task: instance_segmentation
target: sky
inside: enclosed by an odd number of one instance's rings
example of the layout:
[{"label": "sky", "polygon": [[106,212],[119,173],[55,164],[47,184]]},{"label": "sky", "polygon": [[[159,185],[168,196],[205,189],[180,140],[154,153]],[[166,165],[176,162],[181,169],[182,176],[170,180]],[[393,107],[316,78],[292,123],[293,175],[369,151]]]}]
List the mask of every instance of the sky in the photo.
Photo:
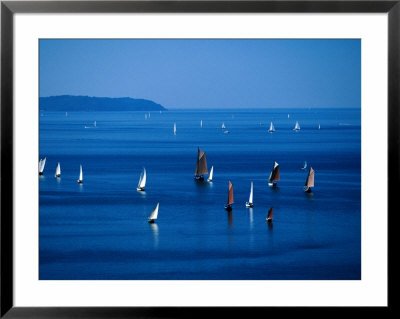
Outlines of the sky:
[{"label": "sky", "polygon": [[125,97],[149,99],[170,109],[201,108],[274,108],[361,107],[361,39],[208,39],[142,39],[41,39],[39,43],[39,89],[41,97],[67,94],[106,97]]}]

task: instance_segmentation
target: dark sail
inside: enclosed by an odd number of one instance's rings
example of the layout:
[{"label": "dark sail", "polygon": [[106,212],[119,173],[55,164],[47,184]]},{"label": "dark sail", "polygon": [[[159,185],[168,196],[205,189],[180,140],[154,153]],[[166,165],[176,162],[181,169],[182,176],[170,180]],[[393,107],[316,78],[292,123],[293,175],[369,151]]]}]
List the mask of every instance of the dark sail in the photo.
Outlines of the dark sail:
[{"label": "dark sail", "polygon": [[206,157],[206,153],[199,148],[198,147],[198,152],[197,163],[195,173],[196,176],[207,174],[208,174],[207,164]]},{"label": "dark sail", "polygon": [[273,169],[270,175],[269,182],[279,181],[280,179],[280,177],[279,164],[276,162],[275,161]]},{"label": "dark sail", "polygon": [[311,166],[305,183],[306,188],[307,187],[314,187],[314,171]]},{"label": "dark sail", "polygon": [[268,212],[268,216],[267,219],[272,220],[273,216],[273,207],[271,207]]},{"label": "dark sail", "polygon": [[232,203],[234,202],[233,195],[233,186],[231,182],[229,180],[228,196],[227,206],[228,205],[234,204]]}]

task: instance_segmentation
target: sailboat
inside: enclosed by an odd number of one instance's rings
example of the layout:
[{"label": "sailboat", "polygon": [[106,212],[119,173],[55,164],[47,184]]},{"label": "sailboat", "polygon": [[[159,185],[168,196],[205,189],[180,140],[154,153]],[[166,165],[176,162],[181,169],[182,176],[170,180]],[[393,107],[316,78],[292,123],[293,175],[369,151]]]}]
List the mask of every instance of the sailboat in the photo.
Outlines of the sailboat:
[{"label": "sailboat", "polygon": [[39,175],[43,175],[43,173],[45,166],[46,160],[46,156],[44,159],[40,159],[39,164]]},{"label": "sailboat", "polygon": [[320,123],[318,126],[318,130],[322,129],[321,128]]},{"label": "sailboat", "polygon": [[140,177],[137,188],[138,191],[143,191],[145,190],[146,180],[146,171],[144,167],[143,170],[140,176]]},{"label": "sailboat", "polygon": [[250,201],[246,202],[246,207],[252,207],[254,206],[253,201],[253,182],[251,182],[251,187],[250,191],[249,200]]},{"label": "sailboat", "polygon": [[203,126],[203,121],[201,119],[200,124],[201,129]]},{"label": "sailboat", "polygon": [[279,164],[276,162],[274,162],[274,165],[269,177],[268,181],[268,185],[274,187],[276,187],[277,183],[276,182],[280,180],[280,175]]},{"label": "sailboat", "polygon": [[97,124],[95,120],[94,123],[94,127],[97,127]]},{"label": "sailboat", "polygon": [[159,203],[157,203],[157,204],[153,210],[152,211],[149,217],[148,218],[148,222],[150,223],[154,223],[158,216],[159,207]]},{"label": "sailboat", "polygon": [[79,180],[78,178],[77,183],[82,184],[83,182],[83,176],[82,165],[80,165],[80,171]]},{"label": "sailboat", "polygon": [[314,170],[310,167],[306,180],[304,187],[304,192],[309,193],[311,192],[311,187],[314,187]]},{"label": "sailboat", "polygon": [[288,118],[290,118],[290,114],[288,114]]},{"label": "sailboat", "polygon": [[176,128],[176,123],[174,123],[174,127],[173,130],[175,136],[177,131]]},{"label": "sailboat", "polygon": [[209,176],[207,180],[208,182],[212,182],[213,176],[213,167],[212,165]]},{"label": "sailboat", "polygon": [[196,168],[195,173],[195,179],[198,180],[203,181],[204,179],[203,175],[206,174],[208,174],[207,163],[206,157],[206,153],[203,151],[198,147],[198,152]]},{"label": "sailboat", "polygon": [[273,207],[271,207],[268,212],[268,215],[266,219],[267,222],[271,223],[273,218]]},{"label": "sailboat", "polygon": [[60,163],[58,162],[55,173],[55,176],[56,178],[60,177],[61,174]]},{"label": "sailboat", "polygon": [[226,129],[226,127],[223,121],[221,128],[224,129]]},{"label": "sailboat", "polygon": [[270,127],[268,131],[269,132],[275,132],[275,129],[273,124],[271,121],[270,126]]},{"label": "sailboat", "polygon": [[301,169],[304,170],[307,168],[307,161],[304,161],[303,166]]},{"label": "sailboat", "polygon": [[225,204],[225,208],[227,211],[231,211],[232,209],[232,204],[234,203],[233,194],[233,186],[231,182],[232,181],[229,181],[228,192],[228,198],[226,206]]},{"label": "sailboat", "polygon": [[297,120],[295,126],[293,130],[298,131],[300,130],[300,127],[298,122]]}]

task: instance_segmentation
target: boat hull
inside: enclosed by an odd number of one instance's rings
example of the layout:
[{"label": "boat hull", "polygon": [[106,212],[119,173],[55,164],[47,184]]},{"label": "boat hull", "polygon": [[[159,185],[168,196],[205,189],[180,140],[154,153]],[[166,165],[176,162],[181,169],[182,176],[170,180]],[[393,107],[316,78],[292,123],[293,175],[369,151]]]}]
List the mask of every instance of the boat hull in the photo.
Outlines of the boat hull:
[{"label": "boat hull", "polygon": [[201,175],[195,175],[194,179],[195,177],[195,180],[200,181],[204,181],[204,177]]},{"label": "boat hull", "polygon": [[140,187],[137,187],[137,191],[144,191],[144,188]]},{"label": "boat hull", "polygon": [[225,207],[224,208],[228,211],[232,211],[232,206],[230,205],[225,205]]},{"label": "boat hull", "polygon": [[266,220],[268,223],[272,223],[272,218],[266,218]]},{"label": "boat hull", "polygon": [[270,187],[276,187],[277,185],[277,183],[275,182],[269,182],[268,185]]},{"label": "boat hull", "polygon": [[155,220],[154,219],[150,219],[149,218],[148,223],[153,224],[151,223],[155,223]]},{"label": "boat hull", "polygon": [[79,184],[82,184],[84,182],[81,180],[77,180],[78,185]]},{"label": "boat hull", "polygon": [[246,204],[246,207],[252,207],[255,205],[252,203],[246,202],[245,206]]},{"label": "boat hull", "polygon": [[39,172],[39,176],[42,176],[43,174],[43,172]]},{"label": "boat hull", "polygon": [[312,191],[310,187],[305,186],[303,189],[305,193],[311,193]]},{"label": "boat hull", "polygon": [[55,177],[58,178],[60,177],[60,174],[56,174]]}]

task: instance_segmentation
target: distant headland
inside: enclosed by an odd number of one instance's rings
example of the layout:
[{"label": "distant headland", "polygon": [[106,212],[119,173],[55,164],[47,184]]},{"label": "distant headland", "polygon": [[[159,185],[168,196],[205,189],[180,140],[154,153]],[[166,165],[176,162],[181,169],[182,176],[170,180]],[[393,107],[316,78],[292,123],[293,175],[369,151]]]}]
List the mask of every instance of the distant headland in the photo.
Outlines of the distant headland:
[{"label": "distant headland", "polygon": [[39,107],[40,111],[114,111],[155,111],[168,110],[161,105],[150,100],[142,99],[137,99],[126,97],[117,98],[99,97],[64,95],[57,96],[41,97],[39,99]]}]

